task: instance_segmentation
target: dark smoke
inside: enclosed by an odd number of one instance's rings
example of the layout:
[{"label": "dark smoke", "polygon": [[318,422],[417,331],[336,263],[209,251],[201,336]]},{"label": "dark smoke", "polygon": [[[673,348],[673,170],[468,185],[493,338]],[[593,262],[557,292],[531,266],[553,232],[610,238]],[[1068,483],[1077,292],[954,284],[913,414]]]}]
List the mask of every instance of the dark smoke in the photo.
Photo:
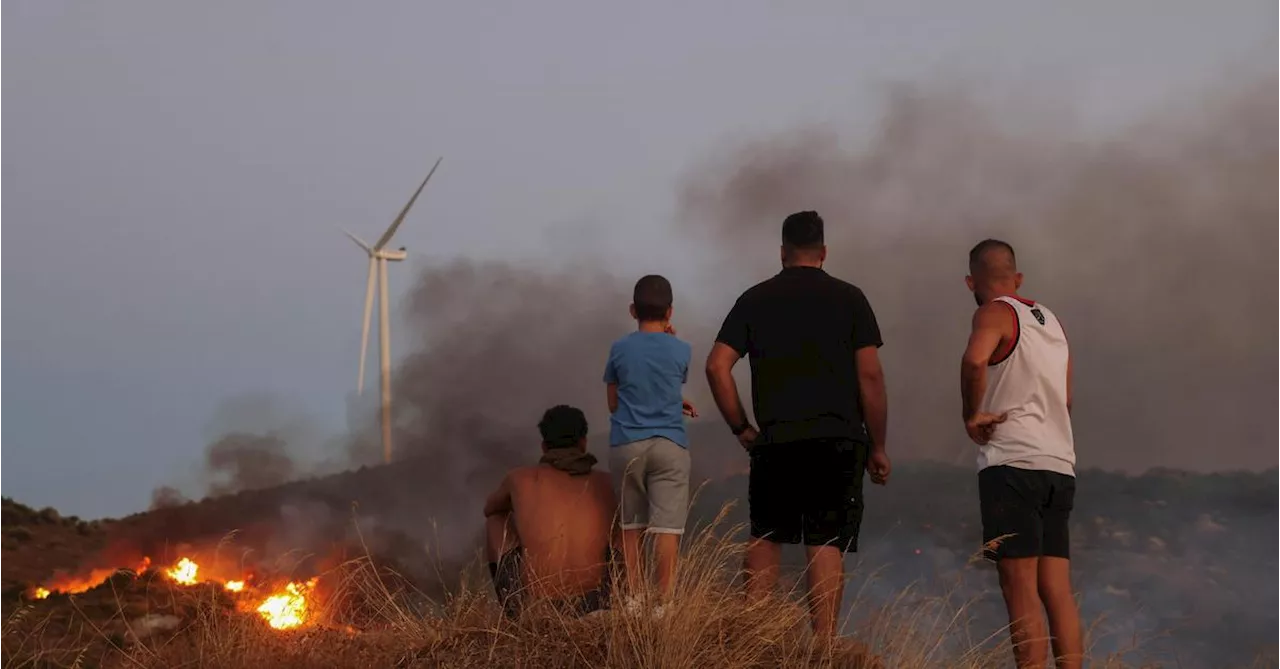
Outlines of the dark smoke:
[{"label": "dark smoke", "polygon": [[[325,439],[315,426],[316,420],[273,394],[260,392],[244,394],[222,401],[204,431],[210,436],[196,480],[207,495],[218,496],[279,485],[303,475],[323,473],[346,468],[346,457],[341,468],[334,468],[330,455],[313,447],[317,443],[327,446],[335,437]],[[182,503],[186,499],[177,486],[162,486],[152,491],[153,509]]]},{"label": "dark smoke", "polygon": [[176,488],[171,486],[161,486],[153,490],[150,510],[155,510],[179,506],[189,501],[182,492]]},{"label": "dark smoke", "polygon": [[209,485],[209,495],[221,495],[276,486],[291,480],[297,472],[292,459],[286,451],[288,443],[278,434],[260,434],[232,433],[222,437],[209,446],[206,455],[208,472],[213,478]]},{"label": "dark smoke", "polygon": [[415,460],[425,468],[424,485],[435,502],[430,508],[435,518],[477,518],[478,503],[511,465],[536,460],[540,443],[536,426],[544,410],[553,404],[566,403],[584,408],[597,431],[608,427],[600,417],[604,408],[603,365],[608,343],[634,326],[629,320],[630,284],[602,271],[578,268],[562,270],[460,261],[424,271],[406,305],[411,330],[425,335],[397,372],[395,389],[396,451],[402,458]]},{"label": "dark smoke", "polygon": [[[1275,405],[1276,322],[1255,316],[1259,307],[1276,303],[1276,125],[1275,77],[1218,88],[1170,107],[1174,111],[1102,136],[1070,132],[1059,114],[1036,115],[1012,106],[996,112],[955,90],[896,89],[874,134],[851,149],[827,132],[804,131],[733,150],[694,175],[682,194],[681,234],[673,244],[696,244],[703,253],[697,282],[675,280],[675,291],[719,308],[676,311],[682,333],[703,355],[735,294],[776,271],[779,222],[789,212],[816,207],[828,221],[829,270],[864,287],[877,311],[884,337],[892,419],[890,448],[897,457],[969,462],[972,457],[958,424],[957,361],[974,304],[962,284],[968,247],[985,236],[1004,237],[1018,249],[1027,294],[1053,307],[1066,324],[1075,352],[1078,448],[1082,466],[1141,471],[1155,465],[1200,470],[1275,466],[1270,408]],[[572,270],[461,262],[426,270],[407,302],[411,330],[424,334],[396,376],[397,450],[430,456],[441,499],[462,501],[514,464],[527,462],[535,454],[537,414],[561,401],[583,406],[598,433],[607,429],[599,372],[608,343],[631,327],[625,312],[631,278],[614,278],[588,254],[575,252]],[[696,359],[689,393],[706,397]]]},{"label": "dark smoke", "polygon": [[[962,283],[969,246],[988,235],[1008,240],[1018,249],[1026,294],[1055,308],[1072,339],[1076,373],[1078,452],[1082,465],[1140,471],[1157,465],[1192,469],[1259,468],[1277,464],[1270,410],[1276,405],[1276,322],[1257,310],[1276,303],[1276,80],[1272,77],[1243,86],[1206,90],[1202,99],[1179,101],[1172,112],[1103,137],[1076,135],[1009,110],[992,111],[959,93],[904,89],[892,95],[878,133],[857,150],[843,149],[834,135],[801,132],[732,151],[722,167],[701,173],[684,194],[685,224],[722,252],[710,257],[709,274],[740,278],[736,290],[769,274],[775,261],[779,222],[789,212],[815,207],[828,221],[829,269],[864,288],[877,312],[884,335],[892,420],[890,446],[898,456],[966,461],[971,457],[959,431],[956,368],[973,304]],[[754,276],[741,276],[742,257],[759,258]]]}]

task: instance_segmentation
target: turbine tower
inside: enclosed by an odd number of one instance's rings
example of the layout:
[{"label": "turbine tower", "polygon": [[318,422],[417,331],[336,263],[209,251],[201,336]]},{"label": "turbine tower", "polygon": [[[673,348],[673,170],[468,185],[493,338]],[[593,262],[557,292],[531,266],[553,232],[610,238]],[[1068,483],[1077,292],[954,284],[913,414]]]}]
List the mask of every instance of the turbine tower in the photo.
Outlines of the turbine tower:
[{"label": "turbine tower", "polygon": [[376,285],[379,303],[379,317],[381,388],[381,427],[384,463],[389,463],[391,456],[391,396],[390,373],[389,310],[387,274],[387,263],[403,261],[407,255],[403,246],[393,251],[385,248],[441,162],[441,157],[435,164],[396,218],[372,247],[350,232],[342,230],[350,239],[367,253],[369,260],[358,378],[358,393],[362,395],[372,306]]}]

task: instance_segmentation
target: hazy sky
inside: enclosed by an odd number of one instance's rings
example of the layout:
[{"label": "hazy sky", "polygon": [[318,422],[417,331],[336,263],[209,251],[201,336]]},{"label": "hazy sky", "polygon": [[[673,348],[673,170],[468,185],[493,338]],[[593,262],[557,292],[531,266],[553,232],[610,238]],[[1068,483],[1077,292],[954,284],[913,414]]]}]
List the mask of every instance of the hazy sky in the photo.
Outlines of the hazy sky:
[{"label": "hazy sky", "polygon": [[816,123],[853,133],[879,109],[883,83],[961,77],[1004,90],[1037,87],[1069,90],[1088,120],[1104,123],[1127,119],[1181,88],[1202,83],[1239,64],[1275,63],[1277,12],[1275,2],[871,3],[648,2],[605,8],[602,3],[69,2],[18,0],[3,6],[3,186],[3,419],[3,495],[91,517],[142,510],[157,484],[183,480],[198,465],[221,401],[262,390],[312,417],[318,429],[341,429],[356,370],[365,261],[336,226],[373,238],[380,233],[438,155],[446,160],[396,240],[410,249],[410,261],[390,268],[398,293],[428,259],[515,257],[564,261],[564,244],[583,236],[617,252],[620,269],[643,252],[681,253],[670,227],[679,180],[718,147]]}]

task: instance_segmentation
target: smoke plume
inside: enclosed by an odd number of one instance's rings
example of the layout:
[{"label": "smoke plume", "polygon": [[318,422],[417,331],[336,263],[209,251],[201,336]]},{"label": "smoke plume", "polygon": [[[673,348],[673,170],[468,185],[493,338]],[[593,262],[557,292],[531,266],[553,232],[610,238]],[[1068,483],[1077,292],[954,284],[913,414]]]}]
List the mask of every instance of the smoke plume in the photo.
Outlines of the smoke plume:
[{"label": "smoke plume", "polygon": [[476,515],[476,503],[511,465],[536,460],[540,442],[536,426],[544,409],[563,402],[584,408],[597,431],[608,426],[599,416],[604,403],[603,360],[609,342],[629,327],[630,285],[601,271],[577,269],[548,270],[507,264],[458,261],[423,272],[406,305],[411,331],[423,333],[417,352],[409,356],[397,371],[395,391],[396,451],[403,458],[415,461],[431,479],[426,490],[435,502],[430,511],[441,520],[459,514],[469,519]]},{"label": "smoke plume", "polygon": [[[710,272],[731,277],[747,256],[774,261],[780,220],[791,211],[815,208],[828,220],[829,270],[864,287],[877,312],[884,335],[892,421],[890,448],[900,456],[966,460],[970,455],[959,432],[956,369],[973,305],[962,283],[968,248],[984,237],[1004,238],[1016,247],[1027,296],[1043,301],[1062,318],[1072,342],[1075,367],[1077,447],[1081,465],[1140,471],[1158,465],[1198,470],[1263,467],[1276,464],[1270,409],[1275,403],[1276,325],[1270,317],[1254,318],[1257,306],[1274,304],[1277,247],[1275,77],[1240,86],[1219,87],[1109,136],[1074,134],[1048,120],[988,109],[957,91],[900,90],[891,96],[878,133],[856,149],[843,149],[834,135],[808,131],[769,140],[731,152],[721,168],[703,172],[684,192],[685,224],[722,252]],[[767,276],[769,268],[761,261],[755,279]]]},{"label": "smoke plume", "polygon": [[173,486],[161,486],[153,489],[150,510],[155,510],[179,506],[189,501],[183,493]]},{"label": "smoke plume", "polygon": [[293,461],[286,451],[287,445],[284,439],[276,434],[260,434],[232,433],[222,437],[209,446],[206,455],[208,471],[213,478],[209,486],[209,495],[220,495],[275,486],[290,481],[296,472]]},{"label": "smoke plume", "polygon": [[[878,130],[848,147],[836,133],[806,130],[733,149],[694,173],[681,194],[680,234],[672,244],[697,244],[703,259],[696,281],[675,281],[677,295],[702,292],[698,299],[721,307],[680,312],[681,332],[703,353],[735,294],[776,271],[779,222],[794,210],[816,208],[827,220],[828,270],[863,287],[876,310],[884,336],[892,421],[890,447],[897,457],[970,461],[958,420],[957,363],[974,305],[963,284],[968,249],[981,238],[996,236],[1014,244],[1026,279],[1023,292],[1055,309],[1071,335],[1076,373],[1078,451],[1081,465],[1141,471],[1156,465],[1189,469],[1258,468],[1276,464],[1270,408],[1275,405],[1276,322],[1254,316],[1258,306],[1276,303],[1276,83],[1274,76],[1242,85],[1220,86],[1109,135],[1071,130],[1058,113],[1037,115],[1034,107],[990,109],[960,91],[901,88],[890,94]],[[557,402],[577,403],[601,419],[600,364],[611,339],[625,332],[630,278],[612,278],[585,258],[571,272],[461,263],[426,270],[409,300],[411,325],[424,336],[397,375],[397,428],[401,447],[435,458],[451,489],[470,485],[533,456],[537,412]],[[689,392],[706,396],[696,359]]]}]

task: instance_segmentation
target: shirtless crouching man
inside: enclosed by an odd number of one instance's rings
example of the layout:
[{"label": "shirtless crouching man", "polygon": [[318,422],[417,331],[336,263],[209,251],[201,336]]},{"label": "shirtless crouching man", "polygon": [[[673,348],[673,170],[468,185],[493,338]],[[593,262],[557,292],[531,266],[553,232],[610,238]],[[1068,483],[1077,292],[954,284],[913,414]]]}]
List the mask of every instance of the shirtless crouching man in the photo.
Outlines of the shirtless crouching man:
[{"label": "shirtless crouching man", "polygon": [[611,532],[617,504],[609,473],[592,470],[597,458],[586,452],[587,421],[581,410],[561,404],[546,411],[539,425],[543,454],[538,465],[519,467],[509,472],[485,503],[487,557],[497,596],[507,614],[514,617],[526,605],[537,599],[572,605],[582,615],[605,607],[610,580]]}]

